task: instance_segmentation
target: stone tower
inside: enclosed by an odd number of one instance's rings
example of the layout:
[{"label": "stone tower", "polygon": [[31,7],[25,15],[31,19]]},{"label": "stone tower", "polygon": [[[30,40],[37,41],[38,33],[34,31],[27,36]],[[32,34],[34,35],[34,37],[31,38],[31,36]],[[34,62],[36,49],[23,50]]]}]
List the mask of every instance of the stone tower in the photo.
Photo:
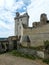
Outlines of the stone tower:
[{"label": "stone tower", "polygon": [[23,33],[23,24],[28,27],[28,23],[29,19],[28,13],[26,13],[22,15],[19,14],[19,12],[17,12],[16,15],[15,19],[14,17],[15,23],[15,36],[21,36]]},{"label": "stone tower", "polygon": [[48,23],[47,22],[47,16],[44,12],[42,15],[41,13],[40,19],[41,25]]}]

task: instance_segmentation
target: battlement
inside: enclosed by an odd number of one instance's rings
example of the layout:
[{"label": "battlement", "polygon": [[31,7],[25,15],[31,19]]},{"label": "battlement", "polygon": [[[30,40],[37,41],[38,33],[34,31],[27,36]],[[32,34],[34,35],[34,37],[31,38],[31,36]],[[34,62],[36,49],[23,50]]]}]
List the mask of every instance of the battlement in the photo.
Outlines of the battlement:
[{"label": "battlement", "polygon": [[25,13],[22,15],[21,16],[19,12],[16,12],[16,17],[14,18],[15,20],[19,18],[28,17],[29,19],[29,17],[28,13]]},{"label": "battlement", "polygon": [[40,15],[40,22],[33,22],[33,27],[36,27],[34,28],[39,27],[48,23],[49,23],[49,21],[46,14],[44,13]]}]

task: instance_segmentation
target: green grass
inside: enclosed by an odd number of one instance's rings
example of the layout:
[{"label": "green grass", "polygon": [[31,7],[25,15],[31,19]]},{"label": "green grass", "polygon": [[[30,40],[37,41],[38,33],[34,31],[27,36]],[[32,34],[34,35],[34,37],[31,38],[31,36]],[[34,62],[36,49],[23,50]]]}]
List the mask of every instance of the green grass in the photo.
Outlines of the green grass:
[{"label": "green grass", "polygon": [[43,62],[47,63],[49,65],[49,58],[47,59],[43,59]]},{"label": "green grass", "polygon": [[12,51],[7,53],[14,55],[12,56],[22,57],[30,59],[34,59],[32,60],[36,59],[36,57],[32,55],[21,53],[15,50]]},{"label": "green grass", "polygon": [[34,60],[38,59],[43,61],[45,63],[49,65],[49,59],[43,59],[36,56],[36,57],[32,55],[21,53],[16,50],[13,50],[7,53],[17,57],[22,57]]}]

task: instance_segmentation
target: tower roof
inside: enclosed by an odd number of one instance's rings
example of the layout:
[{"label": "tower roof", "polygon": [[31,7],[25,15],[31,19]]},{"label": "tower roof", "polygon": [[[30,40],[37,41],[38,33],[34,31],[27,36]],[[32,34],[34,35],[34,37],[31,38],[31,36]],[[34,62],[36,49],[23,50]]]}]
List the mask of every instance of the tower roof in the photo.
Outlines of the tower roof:
[{"label": "tower roof", "polygon": [[14,19],[16,20],[18,18],[22,18],[27,16],[28,17],[29,17],[28,13],[24,13],[23,15],[20,15],[18,11],[16,14],[16,17]]}]

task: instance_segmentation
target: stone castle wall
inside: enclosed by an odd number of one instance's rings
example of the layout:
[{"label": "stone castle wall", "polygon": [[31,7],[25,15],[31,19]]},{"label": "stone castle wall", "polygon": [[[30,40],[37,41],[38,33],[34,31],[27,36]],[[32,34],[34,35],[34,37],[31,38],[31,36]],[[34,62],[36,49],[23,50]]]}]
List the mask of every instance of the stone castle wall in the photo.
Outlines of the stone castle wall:
[{"label": "stone castle wall", "polygon": [[44,13],[40,15],[40,22],[33,22],[33,27],[39,27],[46,24],[48,20],[47,15]]},{"label": "stone castle wall", "polygon": [[[28,37],[26,36],[29,36],[30,41],[30,45],[33,46],[40,46],[45,44],[43,43],[45,40],[49,40],[49,21],[46,14],[44,13],[43,12],[40,16],[40,21],[39,22],[35,22],[33,23],[33,27],[31,28],[28,27],[29,17],[30,16],[26,13],[22,15],[20,15],[17,11],[15,19],[15,35],[19,37],[20,36],[21,36],[20,43],[22,42],[23,45],[27,46],[28,45],[28,39],[27,40]],[[25,41],[27,41],[27,42],[24,42],[23,41],[23,37]]]},{"label": "stone castle wall", "polygon": [[32,28],[31,29],[27,28],[25,29],[24,27],[23,34],[24,36],[28,35],[31,42],[30,43],[31,46],[40,46],[45,44],[43,43],[45,40],[49,40],[49,24],[45,24],[47,25],[43,25],[42,27]]}]

